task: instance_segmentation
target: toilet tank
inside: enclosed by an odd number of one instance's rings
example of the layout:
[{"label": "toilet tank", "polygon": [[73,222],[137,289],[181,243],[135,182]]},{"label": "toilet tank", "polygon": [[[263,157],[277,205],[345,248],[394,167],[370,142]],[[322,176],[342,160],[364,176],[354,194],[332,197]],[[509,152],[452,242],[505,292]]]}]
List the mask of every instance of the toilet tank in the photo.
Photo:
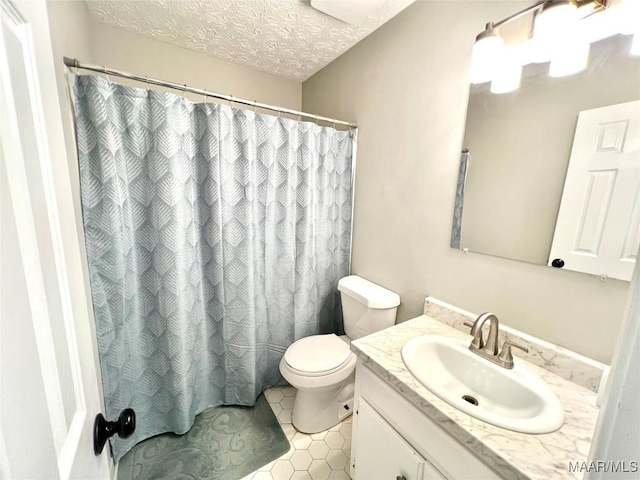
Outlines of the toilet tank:
[{"label": "toilet tank", "polygon": [[391,326],[395,324],[397,308],[400,303],[400,298],[398,294],[356,275],[351,275],[341,279],[338,284],[338,289],[341,293],[341,298],[345,333],[352,340],[356,339]]}]

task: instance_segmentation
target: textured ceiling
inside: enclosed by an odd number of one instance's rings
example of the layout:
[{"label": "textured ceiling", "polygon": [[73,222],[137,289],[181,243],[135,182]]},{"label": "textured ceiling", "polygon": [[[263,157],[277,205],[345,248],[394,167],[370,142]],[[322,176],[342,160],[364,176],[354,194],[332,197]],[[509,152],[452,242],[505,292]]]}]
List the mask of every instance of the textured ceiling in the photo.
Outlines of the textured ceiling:
[{"label": "textured ceiling", "polygon": [[161,41],[206,54],[278,76],[303,81],[323,67],[413,2],[415,0],[388,0],[361,25],[350,25],[328,16],[312,8],[307,0],[109,0],[86,0],[92,19],[98,22],[151,37]]}]

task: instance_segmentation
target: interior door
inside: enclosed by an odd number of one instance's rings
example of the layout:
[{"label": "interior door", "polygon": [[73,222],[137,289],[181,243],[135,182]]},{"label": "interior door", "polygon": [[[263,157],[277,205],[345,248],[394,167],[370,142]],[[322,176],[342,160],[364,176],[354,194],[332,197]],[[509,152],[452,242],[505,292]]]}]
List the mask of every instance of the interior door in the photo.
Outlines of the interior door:
[{"label": "interior door", "polygon": [[562,261],[566,269],[630,281],[640,243],[640,100],[581,112],[579,116],[549,261],[551,266],[560,266]]},{"label": "interior door", "polygon": [[60,125],[61,120],[54,74],[46,7],[44,1],[22,2],[19,8],[7,1],[0,0],[0,214],[1,228],[0,283],[1,304],[0,331],[0,475],[7,479],[106,479],[110,477],[110,463],[106,454],[94,456],[92,442],[93,418],[102,409],[96,360],[83,272],[79,266],[80,249],[71,202],[67,163]]}]

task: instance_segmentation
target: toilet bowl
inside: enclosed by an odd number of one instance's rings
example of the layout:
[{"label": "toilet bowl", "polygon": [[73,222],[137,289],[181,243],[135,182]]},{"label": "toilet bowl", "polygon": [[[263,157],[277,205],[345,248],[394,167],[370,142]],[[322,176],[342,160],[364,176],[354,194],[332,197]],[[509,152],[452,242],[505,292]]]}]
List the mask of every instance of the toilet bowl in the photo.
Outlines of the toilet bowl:
[{"label": "toilet bowl", "polygon": [[292,423],[297,430],[306,433],[315,433],[327,430],[341,421],[352,413],[355,375],[356,356],[350,349],[350,341],[363,336],[393,325],[400,300],[397,294],[355,275],[342,278],[338,285],[341,296],[345,331],[348,335],[338,336],[334,334],[308,336],[295,342],[286,351],[280,363],[280,372],[287,381],[298,390],[293,408]]}]

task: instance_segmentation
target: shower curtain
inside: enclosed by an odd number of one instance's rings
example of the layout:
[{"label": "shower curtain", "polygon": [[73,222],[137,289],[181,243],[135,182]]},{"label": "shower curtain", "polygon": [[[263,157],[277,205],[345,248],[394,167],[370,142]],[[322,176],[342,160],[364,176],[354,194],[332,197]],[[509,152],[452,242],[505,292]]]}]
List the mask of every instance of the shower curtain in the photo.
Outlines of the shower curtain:
[{"label": "shower curtain", "polygon": [[138,416],[135,434],[127,440],[112,437],[112,451],[116,462],[138,441],[163,432],[185,433],[198,413],[209,407],[222,404],[252,405],[265,386],[283,383],[277,366],[287,346],[303,336],[342,331],[337,281],[348,273],[350,256],[352,133],[218,104],[194,103],[175,94],[127,87],[93,76],[76,76],[74,91],[83,219],[107,419],[114,420],[124,408],[133,408]]}]

